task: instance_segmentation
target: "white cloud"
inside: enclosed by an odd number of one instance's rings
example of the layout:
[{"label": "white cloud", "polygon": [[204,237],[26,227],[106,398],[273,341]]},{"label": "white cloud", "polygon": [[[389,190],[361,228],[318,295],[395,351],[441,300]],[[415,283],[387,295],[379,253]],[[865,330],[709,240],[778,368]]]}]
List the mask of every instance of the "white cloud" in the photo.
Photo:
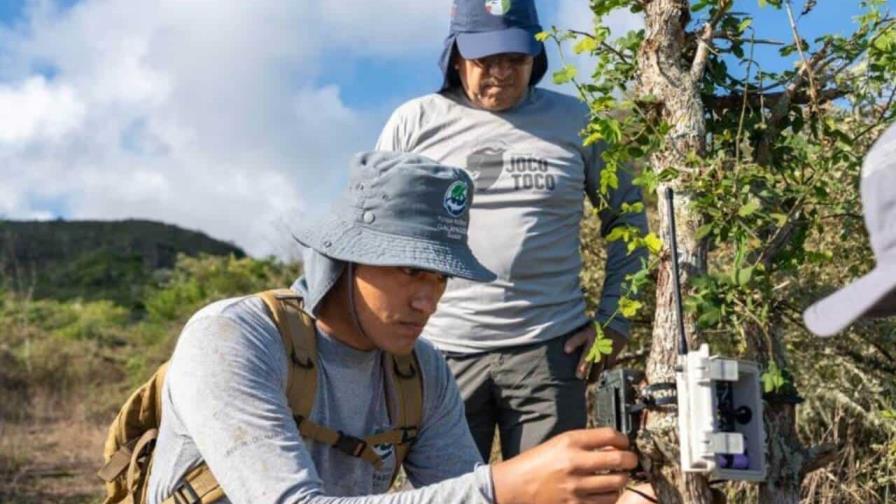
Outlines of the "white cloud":
[{"label": "white cloud", "polygon": [[[372,145],[383,118],[345,107],[338,87],[315,85],[327,66],[327,51],[389,57],[437,48],[440,37],[419,45],[418,38],[447,23],[447,8],[435,2],[389,0],[382,2],[255,1],[251,2],[86,0],[60,11],[48,0],[26,3],[26,19],[15,27],[0,30],[0,151],[0,175],[4,180],[0,215],[10,218],[52,217],[46,206],[53,202],[69,218],[153,218],[205,231],[218,238],[234,241],[252,254],[283,253],[292,239],[283,233],[285,224],[322,205],[341,187],[351,153]],[[381,18],[383,8],[402,15],[388,23]]]},{"label": "white cloud", "polygon": [[70,86],[50,86],[42,76],[28,78],[17,86],[7,86],[0,84],[0,110],[4,111],[0,116],[0,144],[19,144],[24,145],[41,140],[54,141],[76,128],[82,122],[85,112],[85,107]]},{"label": "white cloud", "polygon": [[[65,218],[151,218],[201,230],[217,238],[233,241],[253,254],[289,254],[296,249],[287,233],[291,223],[321,211],[342,185],[351,154],[372,146],[389,110],[358,110],[346,105],[341,90],[328,73],[335,67],[364,59],[433,68],[447,30],[450,0],[236,1],[204,0],[82,0],[66,10],[57,9],[55,0],[27,0],[25,19],[0,31],[0,216],[11,218],[50,218],[61,212]],[[573,26],[590,15],[583,0],[561,0],[556,20],[543,19],[544,25]],[[389,79],[388,75],[368,76],[348,70],[346,78]],[[411,98],[391,96],[379,86],[385,103]]]}]

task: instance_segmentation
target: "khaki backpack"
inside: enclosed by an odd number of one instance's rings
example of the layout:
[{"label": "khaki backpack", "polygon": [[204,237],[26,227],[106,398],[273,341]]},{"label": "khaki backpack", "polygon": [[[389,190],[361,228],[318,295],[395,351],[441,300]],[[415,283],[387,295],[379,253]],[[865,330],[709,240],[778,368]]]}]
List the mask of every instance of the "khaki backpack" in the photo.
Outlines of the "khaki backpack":
[{"label": "khaki backpack", "polygon": [[[303,311],[301,298],[292,290],[280,289],[260,293],[280,333],[289,361],[286,395],[301,437],[330,445],[349,455],[363,459],[380,468],[383,462],[371,446],[382,444],[395,445],[396,465],[392,477],[393,482],[416,436],[422,415],[422,380],[415,354],[404,356],[386,354],[383,363],[388,386],[386,394],[393,430],[360,439],[309,421],[316,393],[318,356],[313,318]],[[153,451],[161,418],[161,394],[168,365],[166,361],[147,382],[136,390],[124,404],[109,429],[104,449],[105,465],[97,472],[107,488],[104,504],[141,504],[145,502]],[[184,476],[182,482],[162,504],[210,504],[224,496],[224,492],[204,462]]]}]

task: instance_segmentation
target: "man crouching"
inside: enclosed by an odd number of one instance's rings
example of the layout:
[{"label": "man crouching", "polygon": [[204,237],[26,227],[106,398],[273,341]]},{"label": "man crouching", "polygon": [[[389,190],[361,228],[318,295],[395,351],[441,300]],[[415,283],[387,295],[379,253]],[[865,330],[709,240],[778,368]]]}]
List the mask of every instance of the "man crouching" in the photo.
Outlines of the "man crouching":
[{"label": "man crouching", "polygon": [[[357,155],[350,170],[349,187],[325,219],[297,231],[297,239],[312,250],[303,275],[292,287],[309,324],[314,360],[290,358],[265,302],[255,295],[212,303],[194,315],[183,330],[173,354],[163,390],[161,422],[150,475],[147,502],[322,503],[542,503],[614,502],[636,461],[623,435],[607,429],[570,431],[500,464],[484,465],[470,433],[458,389],[441,354],[418,337],[435,309],[450,276],[485,282],[495,277],[479,263],[467,246],[468,212],[473,194],[473,182],[463,170],[444,166],[420,155],[380,152]],[[418,373],[422,379],[419,421],[410,436],[392,439],[394,405],[406,392],[396,389],[394,375]],[[184,477],[204,466],[224,496],[207,500]],[[402,464],[414,490],[387,494],[402,447]],[[312,391],[308,416],[297,415],[289,396],[304,387]],[[305,369],[314,386],[296,385],[291,365]],[[414,363],[410,373],[389,369],[393,358]]]}]

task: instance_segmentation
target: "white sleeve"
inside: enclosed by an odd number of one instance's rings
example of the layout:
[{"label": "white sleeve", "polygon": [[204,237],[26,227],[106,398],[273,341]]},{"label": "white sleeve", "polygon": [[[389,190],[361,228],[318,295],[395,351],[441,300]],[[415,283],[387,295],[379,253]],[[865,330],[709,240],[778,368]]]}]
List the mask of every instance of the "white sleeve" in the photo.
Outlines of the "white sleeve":
[{"label": "white sleeve", "polygon": [[407,125],[407,105],[402,105],[392,113],[381,132],[376,144],[375,150],[380,151],[387,151],[408,152],[410,144]]}]

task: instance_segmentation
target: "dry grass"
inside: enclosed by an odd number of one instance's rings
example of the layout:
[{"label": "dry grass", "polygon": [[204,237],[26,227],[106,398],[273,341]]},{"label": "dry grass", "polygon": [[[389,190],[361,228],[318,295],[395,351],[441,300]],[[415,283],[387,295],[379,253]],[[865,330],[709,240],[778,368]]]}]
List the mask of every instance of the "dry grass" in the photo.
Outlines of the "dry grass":
[{"label": "dry grass", "polygon": [[59,414],[54,417],[34,417],[30,420],[0,421],[0,501],[6,504],[61,503],[69,504],[97,502],[101,499],[102,486],[95,473],[102,461],[102,448],[107,428],[86,420],[82,405],[73,405],[68,408],[54,410]]}]

